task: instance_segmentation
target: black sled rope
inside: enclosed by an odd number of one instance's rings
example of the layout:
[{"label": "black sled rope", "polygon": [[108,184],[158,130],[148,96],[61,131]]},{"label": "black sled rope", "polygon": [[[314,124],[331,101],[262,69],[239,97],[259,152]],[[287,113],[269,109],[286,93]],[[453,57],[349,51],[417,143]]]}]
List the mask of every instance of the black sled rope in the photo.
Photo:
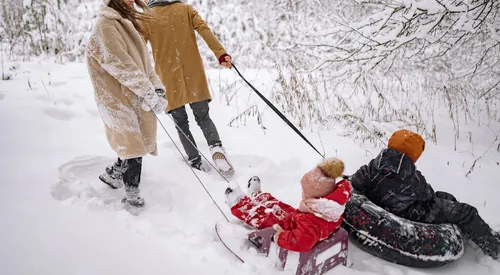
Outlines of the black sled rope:
[{"label": "black sled rope", "polygon": [[325,158],[325,156],[319,152],[305,136],[287,119],[285,115],[278,110],[268,99],[264,96],[252,85],[246,80],[237,68],[233,62],[232,66],[236,71],[237,73],[248,86],[266,103],[283,121],[287,123],[288,126],[294,130],[296,134],[297,134],[307,143],[323,158]]},{"label": "black sled rope", "polygon": [[[227,222],[229,222],[229,220],[222,210],[211,195],[207,188],[206,187],[196,173],[193,168],[193,167],[189,166],[192,172],[199,182],[207,194],[220,212]],[[184,155],[183,156],[182,152],[168,132],[156,114],[152,111],[158,122],[161,126],[172,142],[178,151],[179,153],[188,164],[188,161]],[[227,179],[212,165],[210,161],[207,160],[209,164],[211,164],[214,169],[229,183]],[[206,157],[199,151],[197,147],[193,145],[204,158],[206,159]],[[186,134],[181,130],[182,134],[187,138]],[[171,118],[174,122],[175,126],[178,127],[172,117]]]},{"label": "black sled rope", "polygon": [[[312,144],[277,108],[264,96],[252,85],[245,79],[233,63],[232,66],[240,77],[274,112],[307,143],[323,158],[326,157],[318,151]],[[193,168],[194,167],[189,166],[192,172],[198,181],[212,201],[227,222],[229,222],[228,218],[216,202],[206,187],[196,173]],[[211,165],[213,169],[217,171],[222,178],[229,184],[229,182],[226,177],[222,175],[219,171],[191,141],[178,125],[176,123],[174,119],[169,115],[174,124],[187,139],[207,162]],[[152,111],[153,114],[161,126],[176,148],[179,153],[188,164],[188,161],[169,133],[168,132],[163,124],[156,114]]]}]

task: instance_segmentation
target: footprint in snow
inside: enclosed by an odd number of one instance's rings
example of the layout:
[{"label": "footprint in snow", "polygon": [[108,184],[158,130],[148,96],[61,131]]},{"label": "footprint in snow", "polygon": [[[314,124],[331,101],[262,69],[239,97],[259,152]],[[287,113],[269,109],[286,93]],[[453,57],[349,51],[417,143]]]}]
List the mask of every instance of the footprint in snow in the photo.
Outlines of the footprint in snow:
[{"label": "footprint in snow", "polygon": [[52,98],[48,97],[50,96],[44,95],[39,95],[35,97],[37,100],[51,102],[53,101]]},{"label": "footprint in snow", "polygon": [[49,84],[52,87],[58,87],[62,86],[67,85],[67,82],[61,81],[54,81]]},{"label": "footprint in snow", "polygon": [[6,94],[2,93],[0,93],[0,100],[3,100],[6,96]]},{"label": "footprint in snow", "polygon": [[74,118],[76,116],[70,111],[68,111],[60,109],[56,107],[48,107],[43,109],[44,113],[48,116],[55,119],[63,121],[68,121]]},{"label": "footprint in snow", "polygon": [[94,156],[82,156],[74,159],[64,164],[59,167],[59,181],[51,187],[51,194],[56,200],[65,201],[81,202],[85,204],[109,206],[113,208],[120,208],[120,202],[123,192],[116,192],[100,181],[98,177],[104,170],[106,166],[113,162],[114,158]]},{"label": "footprint in snow", "polygon": [[[55,200],[78,204],[82,204],[90,207],[105,208],[113,210],[124,210],[121,201],[124,194],[123,188],[117,189],[111,189],[98,178],[104,171],[107,166],[115,161],[114,157],[92,156],[79,156],[65,163],[59,167],[59,181],[51,187],[51,195]],[[155,181],[148,172],[143,170],[140,187],[142,196],[146,198],[147,207],[152,210],[157,209],[163,213],[168,212],[173,206],[169,204],[174,200],[169,189],[175,188],[170,186],[169,182],[161,181],[162,182]]]},{"label": "footprint in snow", "polygon": [[83,95],[76,93],[71,94],[74,95],[72,96],[80,100],[85,99],[85,97]]},{"label": "footprint in snow", "polygon": [[95,108],[89,109],[91,108],[87,108],[87,112],[94,117],[100,117],[100,115],[97,109]]},{"label": "footprint in snow", "polygon": [[175,146],[169,138],[168,140],[162,141],[160,146],[164,148],[175,150],[176,150]]},{"label": "footprint in snow", "polygon": [[68,106],[72,106],[73,104],[73,100],[66,98],[62,99],[59,99],[59,102],[61,102],[66,105]]},{"label": "footprint in snow", "polygon": [[85,79],[88,77],[86,76],[72,76],[68,78],[74,80],[79,79]]}]

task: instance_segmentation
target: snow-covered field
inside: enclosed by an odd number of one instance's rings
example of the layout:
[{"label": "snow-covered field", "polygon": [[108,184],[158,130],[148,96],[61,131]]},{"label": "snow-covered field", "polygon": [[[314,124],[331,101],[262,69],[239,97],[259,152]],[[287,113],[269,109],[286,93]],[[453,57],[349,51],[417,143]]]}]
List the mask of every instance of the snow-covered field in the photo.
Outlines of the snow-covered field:
[{"label": "snow-covered field", "polygon": [[[240,264],[219,242],[214,231],[214,223],[224,219],[198,182],[164,131],[159,127],[159,157],[145,157],[141,190],[149,207],[139,216],[132,216],[119,206],[123,190],[110,190],[96,178],[115,157],[106,140],[103,126],[94,103],[93,93],[85,65],[76,63],[64,65],[45,62],[18,63],[12,80],[0,82],[0,218],[0,275],[49,274],[53,275],[148,274],[283,274],[265,265]],[[295,206],[300,200],[299,178],[320,160],[317,154],[297,136],[254,94],[229,70],[209,70],[214,97],[211,113],[236,172],[234,180],[243,187],[249,177],[256,175],[262,179],[264,189]],[[495,147],[487,150],[496,135],[491,130],[470,125],[462,125],[463,136],[471,132],[474,146],[463,137],[455,153],[451,135],[449,144],[435,146],[429,142],[417,165],[436,190],[448,191],[478,208],[480,213],[496,230],[500,230],[499,200],[500,154]],[[373,257],[351,245],[349,252],[349,267],[338,267],[327,274],[383,274],[398,275],[437,274],[461,275],[500,274],[500,263],[487,258],[476,247],[468,246],[465,255],[458,261],[436,269],[418,270],[395,265]],[[337,156],[345,160],[348,175],[376,155],[380,149],[335,134],[343,129],[321,132],[321,138],[327,156]],[[227,184],[213,170],[210,174],[198,173],[212,195],[229,217],[223,196]],[[272,86],[272,74],[265,71],[244,71],[245,76],[267,95]],[[265,131],[258,125],[256,117],[247,117],[228,125],[234,117],[256,103],[263,112]],[[201,132],[192,119],[191,128],[203,153],[209,153]],[[179,146],[177,135],[169,117],[161,114],[160,119]],[[238,87],[226,92],[233,96],[229,105],[221,87],[238,80]],[[317,134],[305,129],[304,133],[318,148],[322,147]],[[485,157],[477,162],[475,170],[465,177],[474,160],[471,153],[478,157],[485,153]],[[438,117],[439,129],[452,129],[452,125]]]}]

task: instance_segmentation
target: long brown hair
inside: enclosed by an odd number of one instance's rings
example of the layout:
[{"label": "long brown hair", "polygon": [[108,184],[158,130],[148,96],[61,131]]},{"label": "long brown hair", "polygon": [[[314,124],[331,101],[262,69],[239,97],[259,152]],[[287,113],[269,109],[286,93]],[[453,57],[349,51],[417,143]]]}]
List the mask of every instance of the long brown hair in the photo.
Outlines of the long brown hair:
[{"label": "long brown hair", "polygon": [[[141,21],[148,20],[152,17],[146,14],[147,13],[137,11],[135,8],[128,5],[122,0],[111,0],[109,6],[118,12],[122,17],[131,21],[137,31],[144,37],[146,36],[145,30],[141,24]],[[148,7],[143,0],[134,0],[137,5],[144,11],[148,11]]]}]

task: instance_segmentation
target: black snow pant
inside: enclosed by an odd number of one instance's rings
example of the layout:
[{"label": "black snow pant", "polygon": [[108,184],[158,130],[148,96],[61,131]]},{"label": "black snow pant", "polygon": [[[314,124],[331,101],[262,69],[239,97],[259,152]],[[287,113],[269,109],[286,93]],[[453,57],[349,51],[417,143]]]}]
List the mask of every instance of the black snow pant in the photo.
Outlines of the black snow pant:
[{"label": "black snow pant", "polygon": [[139,158],[135,158],[123,160],[122,161],[119,157],[115,163],[116,166],[120,167],[120,169],[124,185],[127,187],[139,187],[141,179],[142,167],[142,157],[137,157]]},{"label": "black snow pant", "polygon": [[[191,163],[202,159],[196,147],[196,143],[191,132],[190,131],[188,117],[185,106],[183,106],[171,111],[170,112],[177,126],[176,128],[181,142],[185,151],[188,156],[188,161]],[[209,101],[207,100],[191,103],[190,105],[197,124],[201,129],[209,146],[222,146],[218,132],[215,125],[209,115]]]},{"label": "black snow pant", "polygon": [[496,259],[500,256],[500,236],[492,230],[488,224],[480,217],[476,208],[468,204],[459,202],[452,194],[439,191],[435,193],[435,198],[429,202],[419,202],[412,204],[409,208],[398,216],[414,221],[435,224],[449,223],[457,225],[465,235],[465,237],[470,239],[483,250],[484,253]]}]

